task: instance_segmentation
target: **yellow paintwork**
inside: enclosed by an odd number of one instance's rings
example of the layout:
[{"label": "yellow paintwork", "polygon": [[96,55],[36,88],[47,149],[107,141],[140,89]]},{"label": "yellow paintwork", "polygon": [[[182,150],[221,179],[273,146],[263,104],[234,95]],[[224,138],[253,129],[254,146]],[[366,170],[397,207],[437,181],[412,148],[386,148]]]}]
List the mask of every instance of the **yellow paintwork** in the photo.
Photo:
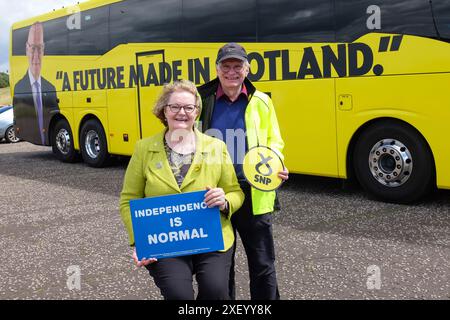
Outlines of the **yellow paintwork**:
[{"label": "yellow paintwork", "polygon": [[[439,188],[450,188],[450,44],[426,38],[404,35],[399,50],[378,53],[380,38],[395,35],[370,33],[355,41],[369,46],[373,54],[373,65],[383,65],[383,74],[377,77],[372,69],[362,76],[348,76],[348,62],[346,76],[340,78],[332,67],[331,77],[314,79],[311,75],[303,79],[283,80],[282,55],[275,58],[276,80],[269,80],[269,59],[265,58],[265,72],[255,86],[261,91],[270,93],[276,109],[282,135],[285,141],[285,163],[291,172],[325,176],[346,178],[347,154],[351,139],[363,125],[375,119],[389,117],[402,120],[414,127],[422,134],[430,146],[435,161],[437,184]],[[55,78],[58,71],[63,71],[72,79],[73,72],[94,69],[123,67],[124,88],[104,90],[70,91],[58,92],[61,111],[71,124],[77,149],[80,122],[86,115],[93,114],[103,123],[108,141],[109,153],[131,155],[136,141],[141,138],[140,131],[142,127],[142,138],[161,131],[162,126],[152,113],[152,108],[162,87],[153,85],[142,87],[138,93],[136,86],[129,88],[130,66],[136,66],[136,53],[164,50],[164,60],[173,66],[179,61],[179,79],[188,78],[189,68],[189,59],[198,59],[204,67],[209,58],[209,76],[212,80],[216,76],[214,63],[217,52],[222,43],[151,43],[120,45],[102,56],[84,56],[44,57],[42,75],[61,90],[64,80]],[[289,50],[289,71],[298,72],[305,48],[311,47],[323,74],[323,58],[322,47],[329,46],[337,55],[339,43],[242,43],[249,53],[256,52],[264,57],[264,52],[284,50]],[[27,67],[27,57],[10,56],[12,86],[25,74]],[[157,67],[155,72],[159,75],[158,64],[163,61],[161,53],[137,57],[146,77],[150,63]],[[81,9],[85,9],[117,1],[93,1],[80,5]],[[64,15],[64,10],[37,17],[40,21]],[[29,25],[35,18],[15,24],[13,29]],[[254,59],[251,64],[252,72],[256,73],[260,67]],[[93,100],[89,107],[84,101],[88,96]],[[139,128],[139,100],[142,126]],[[201,76],[196,84],[205,83]],[[128,135],[129,142],[124,141],[124,135]]]}]

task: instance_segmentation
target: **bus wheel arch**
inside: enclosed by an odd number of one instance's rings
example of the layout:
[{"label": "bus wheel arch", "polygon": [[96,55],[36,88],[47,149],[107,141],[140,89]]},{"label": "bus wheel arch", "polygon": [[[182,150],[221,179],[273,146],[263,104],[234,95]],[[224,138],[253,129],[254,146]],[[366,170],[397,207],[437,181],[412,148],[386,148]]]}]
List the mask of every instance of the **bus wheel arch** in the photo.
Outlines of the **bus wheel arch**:
[{"label": "bus wheel arch", "polygon": [[60,114],[53,117],[50,123],[49,128],[49,140],[52,147],[52,151],[58,159],[64,162],[72,163],[79,160],[79,154],[74,147],[73,131],[72,130],[69,123],[65,117]]},{"label": "bus wheel arch", "polygon": [[376,198],[389,202],[400,203],[411,203],[417,201],[428,193],[436,184],[436,177],[434,159],[431,149],[425,138],[415,127],[404,121],[393,118],[379,118],[371,121],[360,127],[351,139],[347,154],[347,171],[349,177],[355,177],[364,189]]},{"label": "bus wheel arch", "polygon": [[91,115],[84,118],[80,124],[79,136],[80,152],[85,163],[92,167],[100,168],[107,165],[110,155],[108,149],[107,137],[103,126],[100,120],[96,117]]}]

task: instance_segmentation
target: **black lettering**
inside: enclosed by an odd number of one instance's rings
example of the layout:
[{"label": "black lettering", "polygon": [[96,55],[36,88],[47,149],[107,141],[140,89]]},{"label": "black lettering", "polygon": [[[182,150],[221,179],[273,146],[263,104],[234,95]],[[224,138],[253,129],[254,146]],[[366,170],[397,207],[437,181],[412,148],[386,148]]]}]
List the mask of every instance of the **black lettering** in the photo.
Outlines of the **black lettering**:
[{"label": "black lettering", "polygon": [[329,78],[332,76],[331,69],[331,65],[335,69],[339,77],[345,77],[347,69],[346,64],[346,49],[345,44],[339,44],[337,47],[338,55],[336,56],[332,49],[330,45],[324,46],[322,47],[323,59],[323,75],[325,78]]},{"label": "black lettering", "polygon": [[64,71],[64,75],[62,91],[71,91],[71,88],[69,78],[67,73],[65,72]]},{"label": "black lettering", "polygon": [[260,183],[267,185],[271,183],[271,179],[269,177],[265,177],[257,174],[256,176],[255,174],[254,180],[255,182]]},{"label": "black lettering", "polygon": [[252,52],[248,54],[248,62],[251,64],[252,61],[255,60],[257,65],[256,72],[255,71],[254,73],[252,68],[249,72],[248,77],[250,81],[257,81],[261,79],[264,74],[265,70],[265,65],[263,57],[258,53],[256,52]]},{"label": "black lettering", "polygon": [[115,80],[115,69],[113,68],[107,68],[107,75],[108,89],[115,89],[117,86]]},{"label": "black lettering", "polygon": [[270,51],[264,52],[264,58],[267,58],[269,61],[269,80],[276,80],[276,60],[279,56],[280,58],[280,51],[278,50],[276,51]]},{"label": "black lettering", "polygon": [[77,91],[78,89],[78,85],[80,82],[79,76],[80,72],[81,71],[74,71],[73,75],[74,83],[74,90]]},{"label": "black lettering", "polygon": [[94,69],[90,69],[92,70],[88,70],[88,74],[90,75],[90,79],[89,81],[90,85],[90,89],[93,90],[95,89],[95,76],[96,70]]},{"label": "black lettering", "polygon": [[181,68],[182,62],[181,60],[176,60],[172,62],[173,74],[173,81],[177,81],[181,79],[180,78],[182,72],[180,68]]},{"label": "black lettering", "polygon": [[296,72],[290,71],[289,50],[283,50],[281,51],[282,55],[282,79],[285,80],[291,80],[296,79]]},{"label": "black lettering", "polygon": [[152,83],[154,86],[158,86],[159,84],[157,74],[153,63],[149,64],[149,67],[147,75],[146,86],[150,86]]},{"label": "black lettering", "polygon": [[304,79],[307,75],[312,75],[314,79],[315,78],[322,78],[322,75],[318,64],[313,50],[312,47],[306,47],[308,48],[304,48],[304,53],[297,77],[300,79]]},{"label": "black lettering", "polygon": [[172,74],[171,65],[165,62],[161,62],[162,63],[159,63],[160,82],[161,85],[165,83],[169,83],[171,82]]},{"label": "black lettering", "polygon": [[189,81],[194,82],[194,76],[193,63],[193,59],[188,59],[188,77]]},{"label": "black lettering", "polygon": [[139,81],[140,86],[145,86],[145,82],[143,70],[143,67],[140,63],[137,67],[137,73],[134,65],[132,65],[131,64],[130,69],[129,88],[133,88],[136,84],[137,87]]},{"label": "black lettering", "polygon": [[97,83],[98,89],[105,89],[107,80],[107,72],[106,68],[102,68],[104,69],[97,69]]},{"label": "black lettering", "polygon": [[[349,73],[349,76],[361,76],[367,73],[371,70],[373,63],[373,54],[371,48],[367,45],[363,43],[349,43],[348,46]],[[358,65],[358,52],[362,53],[362,63],[360,67]]]},{"label": "black lettering", "polygon": [[81,89],[83,90],[87,90],[88,88],[89,83],[88,82],[88,73],[86,69],[84,72],[80,72],[80,81]]},{"label": "black lettering", "polygon": [[209,82],[210,80],[210,71],[209,73],[210,67],[209,58],[207,57],[205,58],[204,59],[204,66],[198,58],[194,60],[195,80],[195,84],[199,84],[203,81],[199,78],[201,77],[202,78],[204,83]]},{"label": "black lettering", "polygon": [[124,69],[124,67],[122,66],[120,66],[116,68],[117,72],[117,88],[125,88],[124,77],[124,73],[123,75]]}]

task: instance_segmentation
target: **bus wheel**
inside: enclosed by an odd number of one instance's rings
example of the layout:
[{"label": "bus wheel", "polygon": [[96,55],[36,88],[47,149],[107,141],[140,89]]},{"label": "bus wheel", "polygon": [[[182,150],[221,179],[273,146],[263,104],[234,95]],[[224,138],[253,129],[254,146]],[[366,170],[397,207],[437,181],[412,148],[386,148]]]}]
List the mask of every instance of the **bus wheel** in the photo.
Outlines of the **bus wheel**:
[{"label": "bus wheel", "polygon": [[387,121],[370,126],[364,131],[356,143],[353,155],[353,162],[356,176],[363,188],[380,200],[397,203],[408,203],[415,202],[428,193],[435,183],[434,162],[428,145],[422,136],[412,128],[397,121]]},{"label": "bus wheel", "polygon": [[78,160],[79,156],[77,152],[74,148],[73,137],[71,129],[69,123],[64,119],[59,119],[52,131],[51,142],[53,152],[58,159],[64,162],[74,162]]},{"label": "bus wheel", "polygon": [[93,119],[89,120],[82,126],[80,134],[80,146],[81,152],[83,159],[89,166],[94,167],[102,167],[106,165],[109,159],[109,155],[107,145],[106,135],[102,126],[97,120]]}]

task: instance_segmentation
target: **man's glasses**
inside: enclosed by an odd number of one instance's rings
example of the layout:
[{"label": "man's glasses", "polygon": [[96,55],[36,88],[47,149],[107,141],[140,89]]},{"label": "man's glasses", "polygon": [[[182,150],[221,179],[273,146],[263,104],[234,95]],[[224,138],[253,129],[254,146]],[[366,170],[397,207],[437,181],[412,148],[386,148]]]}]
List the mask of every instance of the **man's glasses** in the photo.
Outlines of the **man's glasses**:
[{"label": "man's glasses", "polygon": [[32,53],[33,53],[37,51],[39,54],[43,52],[45,46],[43,45],[45,44],[36,45],[32,45],[27,42],[27,46],[31,49]]},{"label": "man's glasses", "polygon": [[169,108],[172,113],[178,113],[183,108],[186,113],[192,113],[196,108],[197,110],[197,106],[192,104],[183,105],[173,104],[167,104],[166,106]]},{"label": "man's glasses", "polygon": [[219,68],[222,69],[220,70],[226,73],[230,71],[232,69],[237,73],[241,72],[244,68],[244,64],[236,65],[232,67],[228,65],[225,65],[219,64]]}]

